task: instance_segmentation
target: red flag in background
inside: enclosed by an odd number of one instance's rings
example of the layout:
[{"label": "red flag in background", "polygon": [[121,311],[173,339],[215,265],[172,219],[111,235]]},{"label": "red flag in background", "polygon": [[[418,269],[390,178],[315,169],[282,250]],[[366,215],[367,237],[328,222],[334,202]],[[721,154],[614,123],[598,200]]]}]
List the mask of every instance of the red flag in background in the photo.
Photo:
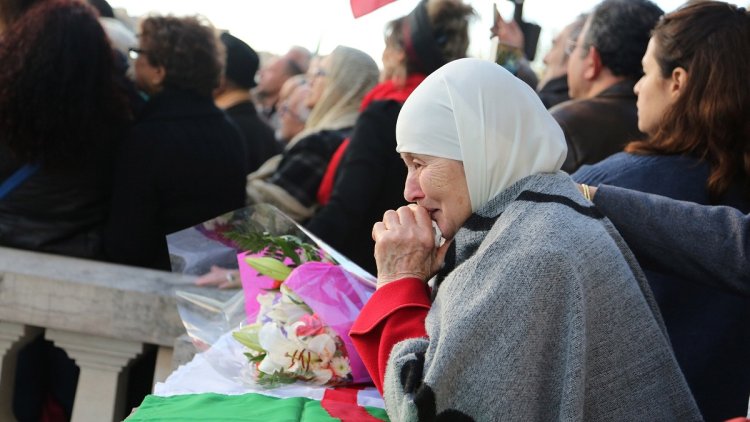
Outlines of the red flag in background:
[{"label": "red flag in background", "polygon": [[350,3],[354,17],[358,18],[371,12],[381,7],[396,0],[350,0]]}]

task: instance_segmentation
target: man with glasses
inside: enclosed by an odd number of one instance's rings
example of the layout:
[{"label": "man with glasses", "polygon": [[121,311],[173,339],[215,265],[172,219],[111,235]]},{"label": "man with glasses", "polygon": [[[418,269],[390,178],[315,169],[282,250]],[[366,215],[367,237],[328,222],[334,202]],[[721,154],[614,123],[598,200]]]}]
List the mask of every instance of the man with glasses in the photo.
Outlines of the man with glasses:
[{"label": "man with glasses", "polygon": [[538,95],[546,107],[550,108],[558,104],[570,99],[568,92],[567,73],[568,60],[572,50],[570,46],[574,45],[588,17],[588,14],[582,14],[577,17],[575,21],[566,26],[560,33],[553,38],[552,46],[544,57],[543,62],[546,67],[542,78],[538,85]]},{"label": "man with glasses", "polygon": [[553,107],[550,111],[562,128],[568,144],[568,154],[562,169],[571,173],[584,164],[593,164],[621,150],[627,142],[645,137],[637,128],[637,98],[633,91],[633,87],[642,74],[641,61],[649,41],[650,33],[664,11],[649,0],[605,0],[596,7],[589,17],[575,42],[569,42],[565,49],[568,56],[567,79],[571,100]]}]

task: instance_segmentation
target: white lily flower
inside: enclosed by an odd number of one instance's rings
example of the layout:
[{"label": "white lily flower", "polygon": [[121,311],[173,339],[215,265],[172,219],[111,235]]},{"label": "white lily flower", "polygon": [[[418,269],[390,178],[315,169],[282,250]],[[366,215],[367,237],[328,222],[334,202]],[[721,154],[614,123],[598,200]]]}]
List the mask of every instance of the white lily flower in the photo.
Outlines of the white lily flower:
[{"label": "white lily flower", "polygon": [[270,352],[260,363],[258,366],[259,371],[270,375],[276,372],[282,371],[285,367],[282,365],[280,365],[272,358]]},{"label": "white lily flower", "polygon": [[260,293],[256,296],[257,300],[261,307],[269,308],[273,305],[276,298],[278,294],[277,292],[268,292],[264,293]]},{"label": "white lily flower", "polygon": [[332,359],[336,349],[336,345],[334,340],[329,334],[321,334],[312,338],[307,344],[307,348],[318,355],[323,364],[327,364]]},{"label": "white lily flower", "polygon": [[[292,366],[292,356],[299,345],[287,339],[280,327],[273,323],[268,323],[263,325],[258,335],[259,342],[262,348],[268,352],[258,369],[267,373],[273,373],[272,369],[278,370]],[[264,368],[272,370],[272,372],[269,372]]]},{"label": "white lily flower", "polygon": [[286,286],[283,283],[280,287],[280,291],[282,295],[281,300],[282,303],[288,303],[297,305],[304,308],[309,312],[306,313],[312,314],[313,312],[304,302],[299,296]]}]

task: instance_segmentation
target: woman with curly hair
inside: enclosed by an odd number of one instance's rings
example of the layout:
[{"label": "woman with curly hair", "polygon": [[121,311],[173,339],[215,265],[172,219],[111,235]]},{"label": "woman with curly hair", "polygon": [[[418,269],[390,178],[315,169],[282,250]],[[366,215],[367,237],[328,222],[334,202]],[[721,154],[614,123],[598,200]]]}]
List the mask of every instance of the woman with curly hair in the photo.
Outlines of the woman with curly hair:
[{"label": "woman with curly hair", "polygon": [[186,228],[240,207],[244,205],[245,158],[244,141],[238,130],[213,103],[212,92],[218,86],[223,67],[224,52],[213,27],[202,19],[194,17],[151,16],[140,23],[140,47],[131,49],[132,56],[136,56],[134,64],[136,84],[149,98],[129,138],[118,155],[111,216],[106,237],[106,251],[109,259],[126,264],[170,270],[165,235]]},{"label": "woman with curly hair", "polygon": [[[127,132],[130,118],[129,103],[106,36],[92,8],[81,2],[68,0],[14,1],[0,2],[0,122],[0,183],[5,189],[0,188],[0,245],[87,258],[102,258],[102,233],[109,207],[115,150]],[[78,374],[75,364],[65,353],[40,336],[19,350],[13,408],[17,420],[56,420],[55,415],[70,419]]]},{"label": "woman with curly hair", "polygon": [[83,3],[64,0],[40,1],[28,9],[7,27],[0,37],[0,166],[0,183],[20,174],[26,176],[0,200],[0,245],[88,258],[100,258],[102,249],[101,235],[108,211],[114,153],[129,124],[130,111],[125,92],[121,88],[110,45],[92,9]]},{"label": "woman with curly hair", "polygon": [[[594,185],[606,184],[697,203],[732,206],[747,214],[750,210],[750,73],[750,15],[742,8],[718,1],[691,2],[662,18],[654,30],[642,62],[644,75],[633,89],[638,96],[638,126],[649,138],[628,145],[624,153],[617,154],[595,165],[582,167],[573,177],[577,182]],[[658,270],[649,260],[639,256],[659,305],[678,361],[705,419],[722,420],[744,413],[750,391],[750,367],[746,354],[750,347],[750,300],[708,286],[718,284],[709,280],[701,284],[690,283],[678,276]]]}]

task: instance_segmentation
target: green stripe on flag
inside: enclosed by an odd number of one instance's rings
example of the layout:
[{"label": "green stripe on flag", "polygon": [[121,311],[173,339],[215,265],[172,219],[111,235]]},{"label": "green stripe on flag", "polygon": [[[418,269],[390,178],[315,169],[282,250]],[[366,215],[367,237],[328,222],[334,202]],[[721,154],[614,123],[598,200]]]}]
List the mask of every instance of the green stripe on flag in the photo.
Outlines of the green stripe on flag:
[{"label": "green stripe on flag", "polygon": [[[202,421],[285,422],[300,421],[307,422],[330,421],[339,421],[340,419],[331,417],[321,405],[321,401],[299,397],[281,399],[274,397],[257,394],[248,394],[231,396],[209,393],[162,397],[149,395],[132,415],[127,418],[126,422],[157,421]],[[385,410],[380,408],[364,407],[369,413],[380,420],[388,421]]]}]

